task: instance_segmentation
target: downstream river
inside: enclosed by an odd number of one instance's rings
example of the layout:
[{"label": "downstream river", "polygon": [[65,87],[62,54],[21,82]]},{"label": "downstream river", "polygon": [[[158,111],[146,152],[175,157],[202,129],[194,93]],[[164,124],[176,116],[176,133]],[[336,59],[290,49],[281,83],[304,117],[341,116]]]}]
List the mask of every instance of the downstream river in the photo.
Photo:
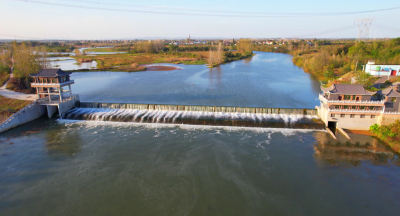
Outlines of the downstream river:
[{"label": "downstream river", "polygon": [[[133,123],[61,120],[42,118],[0,134],[0,215],[191,215],[317,215],[335,216],[340,215],[397,215],[400,209],[398,202],[400,195],[400,157],[376,139],[364,135],[350,134],[352,140],[347,140],[338,133],[338,140],[333,140],[325,131],[300,129],[250,128]],[[312,108],[318,104],[319,83],[299,68],[292,66],[290,55],[267,53],[258,53],[252,58],[227,64],[211,70],[199,65],[178,65],[182,70],[133,73],[101,72],[91,73],[73,73],[76,84],[72,86],[73,92],[81,94],[81,99],[88,101],[214,105],[284,107]]]}]

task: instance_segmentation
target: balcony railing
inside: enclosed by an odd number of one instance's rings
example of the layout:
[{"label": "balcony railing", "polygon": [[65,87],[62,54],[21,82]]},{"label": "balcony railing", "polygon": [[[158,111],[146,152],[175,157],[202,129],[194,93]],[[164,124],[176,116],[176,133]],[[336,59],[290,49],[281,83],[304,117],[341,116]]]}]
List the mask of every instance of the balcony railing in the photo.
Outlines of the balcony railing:
[{"label": "balcony railing", "polygon": [[328,100],[325,96],[321,95],[319,95],[319,99],[324,102],[327,103],[345,104],[361,104],[359,105],[379,104],[384,105],[385,101],[381,100],[382,101],[363,101],[345,100]]},{"label": "balcony railing", "polygon": [[52,96],[50,102],[49,97],[41,98],[36,100],[37,105],[38,104],[47,105],[51,105],[58,104],[66,102],[77,99],[79,100],[79,95],[77,94],[73,94],[70,96],[63,96],[62,100],[60,102],[60,97],[58,96]]},{"label": "balcony railing", "polygon": [[74,80],[69,80],[71,81],[67,81],[62,83],[31,83],[31,85],[32,87],[37,86],[52,86],[57,87],[70,84],[74,84]]},{"label": "balcony railing", "polygon": [[346,113],[364,113],[362,114],[367,113],[367,114],[370,113],[376,113],[378,114],[383,113],[383,110],[359,110],[343,109],[328,109],[329,112],[333,112]]}]

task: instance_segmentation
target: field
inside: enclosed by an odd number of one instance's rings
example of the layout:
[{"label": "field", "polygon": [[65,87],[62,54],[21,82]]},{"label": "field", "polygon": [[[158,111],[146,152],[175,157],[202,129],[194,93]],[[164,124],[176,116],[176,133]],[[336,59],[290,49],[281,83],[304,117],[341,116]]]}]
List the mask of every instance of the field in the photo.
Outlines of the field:
[{"label": "field", "polygon": [[97,62],[97,66],[98,70],[113,69],[120,71],[132,72],[145,70],[145,67],[139,66],[142,64],[158,63],[191,64],[206,64],[205,58],[204,60],[202,56],[195,55],[190,53],[181,53],[176,52],[172,53],[148,54],[130,54],[126,53],[122,54],[111,54],[92,56],[84,56],[74,57],[79,61],[90,60],[94,60]]}]

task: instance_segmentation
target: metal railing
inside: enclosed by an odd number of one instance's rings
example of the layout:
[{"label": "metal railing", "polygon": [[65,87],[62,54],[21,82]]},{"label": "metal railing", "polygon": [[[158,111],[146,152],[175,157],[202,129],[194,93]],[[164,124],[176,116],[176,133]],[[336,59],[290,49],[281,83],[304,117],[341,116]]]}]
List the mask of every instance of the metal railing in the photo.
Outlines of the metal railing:
[{"label": "metal railing", "polygon": [[35,82],[36,83],[31,83],[31,86],[58,86],[72,84],[74,83],[74,80],[69,80],[71,81],[68,81],[60,83],[37,83]]},{"label": "metal railing", "polygon": [[321,95],[319,95],[319,99],[326,103],[331,103],[348,104],[361,104],[359,105],[366,104],[383,104],[383,106],[385,102],[384,100],[378,101],[362,101],[346,100],[328,100],[325,96]]},{"label": "metal railing", "polygon": [[358,110],[342,109],[328,109],[329,112],[338,112],[342,113],[340,112],[347,113],[380,113],[378,114],[383,113],[383,110]]}]

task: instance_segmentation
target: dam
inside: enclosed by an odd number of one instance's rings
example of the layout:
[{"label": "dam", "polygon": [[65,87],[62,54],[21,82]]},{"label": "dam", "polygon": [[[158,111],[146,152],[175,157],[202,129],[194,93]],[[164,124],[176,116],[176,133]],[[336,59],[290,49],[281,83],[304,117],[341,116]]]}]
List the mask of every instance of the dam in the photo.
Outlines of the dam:
[{"label": "dam", "polygon": [[153,123],[174,124],[205,125],[226,126],[249,127],[289,128],[318,129],[324,129],[325,125],[317,116],[317,111],[313,109],[291,109],[269,108],[243,107],[205,106],[183,105],[142,104],[108,103],[78,102],[75,108],[63,114],[61,118],[71,120],[103,121],[124,122]]}]

